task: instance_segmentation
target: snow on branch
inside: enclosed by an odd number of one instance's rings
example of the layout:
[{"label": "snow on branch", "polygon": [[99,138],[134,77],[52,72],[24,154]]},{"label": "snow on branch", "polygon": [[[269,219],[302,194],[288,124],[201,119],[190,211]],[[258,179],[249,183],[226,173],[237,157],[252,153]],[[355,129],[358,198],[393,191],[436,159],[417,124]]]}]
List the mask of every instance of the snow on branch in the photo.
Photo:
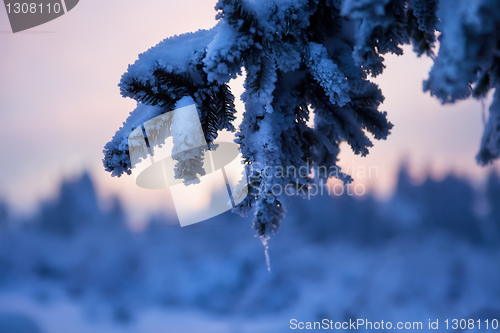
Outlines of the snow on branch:
[{"label": "snow on branch", "polygon": [[[133,130],[149,119],[173,109],[181,98],[188,96],[196,103],[206,140],[211,143],[222,129],[234,131],[234,98],[227,84],[232,79],[246,71],[245,91],[241,97],[246,106],[242,122],[236,134],[244,160],[252,179],[248,197],[234,210],[244,214],[255,209],[254,228],[266,243],[270,234],[277,232],[285,213],[283,193],[277,194],[274,188],[298,184],[305,194],[313,182],[323,184],[328,177],[314,175],[314,167],[337,168],[336,177],[347,183],[353,180],[337,167],[340,143],[346,141],[356,154],[367,155],[373,143],[366,133],[371,133],[375,140],[386,140],[392,127],[385,112],[378,110],[384,98],[377,85],[369,81],[367,77],[381,74],[385,66],[383,55],[387,53],[402,54],[402,44],[412,43],[416,54],[432,56],[435,63],[423,88],[444,102],[451,102],[471,96],[481,98],[500,83],[500,0],[219,0],[216,6],[218,23],[214,28],[167,38],[141,55],[123,76],[119,86],[124,97],[132,98],[138,102],[137,108],[105,147],[104,167],[115,176],[130,172],[127,137]],[[500,155],[500,132],[499,99],[497,90],[478,159],[480,163],[487,164]],[[308,171],[302,174],[273,172],[269,170],[296,170],[306,167]],[[434,55],[438,30],[440,47],[438,55]],[[307,124],[314,113],[314,126]]]}]

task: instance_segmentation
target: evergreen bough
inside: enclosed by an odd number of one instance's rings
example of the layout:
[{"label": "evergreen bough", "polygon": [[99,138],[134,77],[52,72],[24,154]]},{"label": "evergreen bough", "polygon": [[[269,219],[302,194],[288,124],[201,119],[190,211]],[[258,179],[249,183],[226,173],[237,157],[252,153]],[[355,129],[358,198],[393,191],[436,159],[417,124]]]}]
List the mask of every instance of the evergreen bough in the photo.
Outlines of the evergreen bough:
[{"label": "evergreen bough", "polygon": [[[340,142],[346,141],[356,154],[367,155],[372,143],[366,132],[370,132],[377,141],[386,139],[392,127],[385,112],[377,110],[384,98],[378,86],[368,80],[368,76],[381,74],[384,68],[384,53],[403,54],[401,45],[411,43],[418,56],[425,54],[435,60],[424,89],[446,104],[470,97],[482,98],[500,83],[500,0],[219,0],[216,6],[218,23],[214,28],[168,38],[142,54],[123,76],[119,85],[123,96],[136,99],[138,106],[104,149],[104,166],[114,176],[131,173],[127,139],[132,130],[146,121],[173,109],[181,98],[189,96],[195,101],[207,142],[212,143],[222,129],[234,131],[234,99],[227,82],[246,71],[245,90],[241,97],[245,105],[245,113],[236,138],[252,178],[250,194],[235,210],[243,214],[255,210],[254,229],[265,240],[278,230],[285,213],[281,197],[273,194],[272,187],[290,185],[305,192],[313,183],[324,184],[329,175],[311,172],[321,167],[338,170],[335,176],[348,184],[352,179],[337,167]],[[500,90],[496,90],[477,161],[481,164],[489,164],[500,155]],[[278,170],[298,170],[302,167],[311,171],[308,175],[298,172],[272,172]],[[314,113],[314,126],[307,126],[310,114]],[[439,53],[434,55],[437,36],[440,44]]]}]

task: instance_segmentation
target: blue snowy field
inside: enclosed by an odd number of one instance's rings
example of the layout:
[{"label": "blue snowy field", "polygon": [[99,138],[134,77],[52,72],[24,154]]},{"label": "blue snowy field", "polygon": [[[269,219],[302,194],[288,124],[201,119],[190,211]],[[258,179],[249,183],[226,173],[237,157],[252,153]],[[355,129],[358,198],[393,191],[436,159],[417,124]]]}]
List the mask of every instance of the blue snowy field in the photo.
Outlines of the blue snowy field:
[{"label": "blue snowy field", "polygon": [[129,231],[127,217],[117,199],[111,208],[103,209],[91,178],[87,175],[63,182],[57,198],[43,202],[34,217],[16,220],[6,205],[2,205],[0,244],[0,332],[82,333],[87,332],[289,332],[294,326],[290,323],[324,322],[341,323],[361,319],[372,322],[410,323],[421,322],[427,332],[429,320],[445,325],[444,320],[475,319],[476,329],[466,331],[485,332],[485,327],[477,331],[477,320],[499,319],[500,315],[500,208],[497,203],[500,198],[500,179],[493,173],[484,191],[475,190],[466,182],[451,175],[438,182],[431,179],[415,186],[406,171],[401,170],[395,195],[385,202],[378,202],[368,194],[361,198],[320,196],[307,200],[291,197],[287,217],[279,234],[270,240],[271,273],[267,271],[263,246],[251,229],[251,218],[243,219],[229,212],[193,226],[180,228],[176,219],[158,216],[152,217],[147,228],[141,232]]}]

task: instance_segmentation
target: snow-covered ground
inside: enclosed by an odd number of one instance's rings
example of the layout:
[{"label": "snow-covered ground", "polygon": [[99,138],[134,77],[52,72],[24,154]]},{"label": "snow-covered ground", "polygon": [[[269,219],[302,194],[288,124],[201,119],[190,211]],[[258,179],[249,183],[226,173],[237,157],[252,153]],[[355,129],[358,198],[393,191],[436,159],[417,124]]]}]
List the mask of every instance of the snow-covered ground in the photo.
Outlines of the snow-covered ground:
[{"label": "snow-covered ground", "polygon": [[[500,317],[500,270],[498,266],[500,250],[474,248],[465,242],[441,237],[434,237],[423,241],[399,239],[381,247],[365,248],[345,242],[324,246],[301,244],[295,248],[289,245],[276,248],[272,257],[274,263],[272,273],[267,273],[263,259],[258,269],[240,270],[236,264],[231,269],[224,265],[225,258],[202,261],[192,258],[199,266],[166,263],[164,267],[157,267],[154,275],[158,278],[170,271],[185,278],[185,283],[191,285],[184,304],[160,304],[151,299],[145,302],[145,295],[153,288],[144,281],[138,281],[132,296],[117,302],[125,306],[122,318],[113,303],[117,300],[105,300],[94,294],[75,299],[61,293],[58,286],[35,282],[31,285],[15,287],[0,294],[0,311],[6,313],[14,312],[26,315],[34,320],[47,333],[83,332],[148,332],[290,332],[290,319],[307,322],[325,319],[340,321],[366,319],[373,321],[409,322],[460,318],[485,319],[484,314],[493,313]],[[246,285],[232,285],[230,275],[239,275],[242,280],[247,273],[249,280]],[[220,284],[198,271],[219,272]],[[230,303],[234,308],[226,308],[217,303]],[[212,298],[212,303],[205,301],[203,297]],[[227,294],[232,290],[238,297]]]},{"label": "snow-covered ground", "polygon": [[250,220],[228,213],[194,226],[182,228],[162,218],[153,219],[149,228],[141,233],[130,232],[124,225],[125,215],[118,206],[108,211],[100,209],[89,177],[63,185],[60,198],[42,205],[39,215],[19,226],[18,221],[3,220],[0,236],[0,333],[36,333],[35,326],[45,333],[197,332],[274,333],[291,331],[290,320],[304,323],[321,321],[346,322],[362,319],[374,322],[423,322],[423,331],[427,331],[429,321],[461,319],[500,320],[500,250],[498,238],[498,188],[492,185],[481,197],[490,208],[478,215],[473,208],[475,193],[467,183],[452,177],[439,182],[429,180],[418,187],[407,182],[403,173],[395,197],[387,202],[378,202],[370,197],[360,200],[347,197],[317,197],[312,200],[291,199],[287,218],[280,233],[272,238],[270,244],[271,272],[267,271],[263,245],[253,235]]}]

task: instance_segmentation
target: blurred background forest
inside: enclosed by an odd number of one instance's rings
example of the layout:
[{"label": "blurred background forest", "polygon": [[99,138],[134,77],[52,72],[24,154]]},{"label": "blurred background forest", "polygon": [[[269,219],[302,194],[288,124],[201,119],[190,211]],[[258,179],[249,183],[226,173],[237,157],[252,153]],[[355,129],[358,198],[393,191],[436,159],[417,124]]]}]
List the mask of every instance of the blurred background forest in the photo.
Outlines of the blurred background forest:
[{"label": "blurred background forest", "polygon": [[290,319],[312,321],[327,318],[337,321],[362,318],[374,321],[423,321],[452,318],[494,319],[500,315],[500,205],[500,177],[492,172],[484,189],[475,189],[466,181],[451,174],[439,181],[429,178],[417,184],[404,167],[400,170],[395,194],[386,201],[377,200],[370,194],[361,197],[341,196],[315,196],[310,201],[295,197],[289,197],[289,212],[280,233],[272,239],[270,249],[272,272],[267,272],[262,244],[253,235],[250,218],[244,219],[228,212],[205,222],[181,229],[176,219],[160,215],[152,217],[144,231],[131,231],[127,223],[127,216],[118,198],[105,210],[88,173],[61,183],[57,197],[42,203],[34,216],[18,220],[10,215],[8,205],[1,204],[0,230],[0,332],[37,332],[29,329],[8,331],[3,327],[28,327],[30,323],[47,332],[288,332]]}]

